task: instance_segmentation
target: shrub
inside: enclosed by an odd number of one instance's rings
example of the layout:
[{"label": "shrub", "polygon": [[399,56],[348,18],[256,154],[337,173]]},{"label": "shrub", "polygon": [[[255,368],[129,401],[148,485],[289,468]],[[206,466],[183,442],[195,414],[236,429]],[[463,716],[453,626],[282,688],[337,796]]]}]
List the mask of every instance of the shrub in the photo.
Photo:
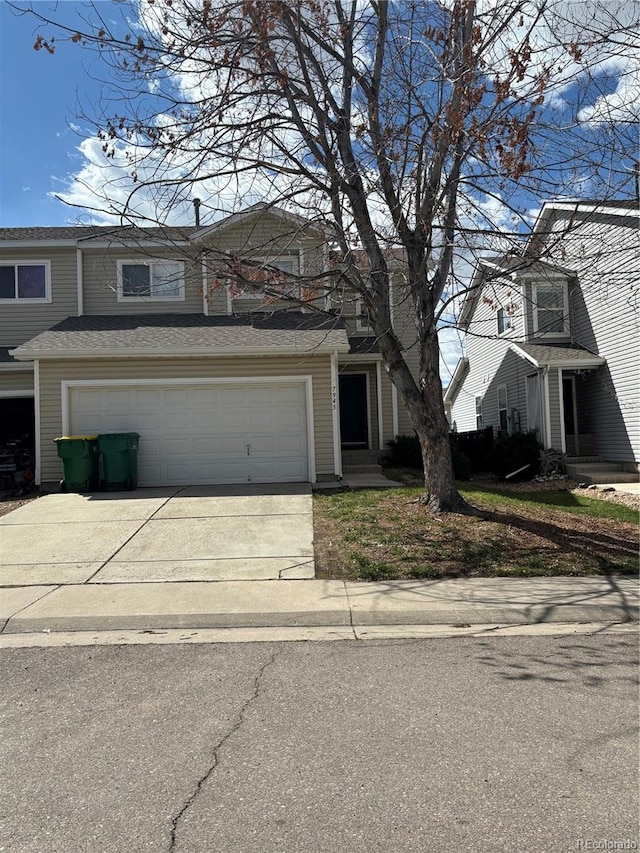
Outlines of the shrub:
[{"label": "shrub", "polygon": [[[389,448],[388,463],[391,467],[402,467],[422,470],[423,466],[422,456],[418,439],[416,435],[400,435],[387,442]],[[471,466],[468,458],[452,440],[451,446],[454,475],[457,480],[470,480]]]},{"label": "shrub", "polygon": [[514,479],[527,480],[533,478],[539,472],[540,452],[541,447],[535,432],[525,432],[503,437],[496,442],[491,458],[491,471],[498,476],[504,478],[509,474],[525,466],[529,466]]}]

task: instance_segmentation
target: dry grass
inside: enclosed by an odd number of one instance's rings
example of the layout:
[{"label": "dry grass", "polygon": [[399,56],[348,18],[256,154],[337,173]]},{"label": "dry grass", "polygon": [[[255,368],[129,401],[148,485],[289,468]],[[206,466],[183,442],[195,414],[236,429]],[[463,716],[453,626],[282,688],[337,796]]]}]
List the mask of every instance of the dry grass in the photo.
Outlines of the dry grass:
[{"label": "dry grass", "polygon": [[[344,578],[367,580],[477,576],[526,576],[634,574],[638,568],[637,514],[632,508],[564,488],[558,489],[556,484],[524,484],[506,489],[496,485],[460,484],[460,490],[468,501],[481,510],[479,518],[447,514],[435,519],[417,500],[421,492],[416,488],[354,492],[314,496],[314,515],[317,573],[319,577]],[[394,471],[394,478],[405,477],[404,472]]]}]

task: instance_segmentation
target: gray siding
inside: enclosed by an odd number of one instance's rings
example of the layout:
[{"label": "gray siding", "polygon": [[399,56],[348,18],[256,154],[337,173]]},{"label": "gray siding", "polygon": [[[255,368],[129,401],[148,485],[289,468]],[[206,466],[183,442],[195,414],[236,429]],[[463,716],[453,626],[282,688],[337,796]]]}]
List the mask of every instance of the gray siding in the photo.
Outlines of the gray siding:
[{"label": "gray siding", "polygon": [[[469,369],[452,406],[452,418],[459,432],[476,430],[476,397],[482,398],[483,425],[499,428],[497,400],[497,386],[506,384],[510,407],[519,409],[522,429],[526,423],[526,403],[524,395],[525,376],[532,371],[525,362],[509,350],[509,344],[523,339],[525,333],[522,299],[512,283],[497,280],[486,284],[466,336],[466,355],[469,360]],[[512,327],[501,336],[497,337],[497,312],[499,308],[508,308],[512,313]]]},{"label": "gray siding", "polygon": [[328,355],[308,358],[290,357],[207,359],[101,359],[69,362],[65,361],[40,362],[41,471],[42,482],[53,482],[59,480],[61,475],[61,463],[57,456],[54,439],[62,434],[62,409],[61,382],[74,380],[163,379],[187,378],[254,377],[311,375],[313,379],[313,397],[316,471],[317,475],[332,475],[334,471],[332,405],[330,359]]},{"label": "gray siding", "polygon": [[593,432],[597,437],[598,452],[611,460],[629,462],[640,461],[640,322],[640,234],[637,217],[592,216],[569,233],[564,233],[569,225],[569,213],[558,216],[553,228],[557,242],[549,250],[550,259],[576,270],[579,284],[572,292],[572,341],[607,359],[606,366],[579,379],[580,394],[581,432]]},{"label": "gray siding", "polygon": [[51,292],[52,302],[48,304],[21,304],[19,300],[14,304],[3,302],[0,306],[0,347],[8,347],[20,345],[41,332],[50,328],[68,317],[77,315],[76,252],[75,248],[31,248],[26,249],[0,248],[0,260],[8,261],[37,260],[50,261],[51,269]]}]

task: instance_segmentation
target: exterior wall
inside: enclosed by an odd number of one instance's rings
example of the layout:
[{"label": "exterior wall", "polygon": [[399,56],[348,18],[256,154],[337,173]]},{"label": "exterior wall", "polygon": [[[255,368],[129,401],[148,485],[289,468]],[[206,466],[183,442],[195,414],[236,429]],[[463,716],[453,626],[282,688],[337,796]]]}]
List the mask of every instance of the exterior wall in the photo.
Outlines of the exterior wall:
[{"label": "exterior wall", "polygon": [[33,391],[34,387],[34,375],[32,369],[24,370],[13,370],[0,371],[0,396],[6,397],[10,396],[11,392]]},{"label": "exterior wall", "polygon": [[551,431],[550,442],[550,446],[559,452],[562,448],[561,414],[560,399],[560,378],[562,371],[554,369],[550,369],[548,373],[549,406]]},{"label": "exterior wall", "polygon": [[570,213],[558,212],[552,229],[555,240],[549,250],[549,258],[577,271],[579,286],[571,293],[572,321],[572,341],[605,358],[608,364],[578,379],[580,394],[579,431],[596,433],[598,453],[613,461],[629,462],[640,461],[640,232],[637,217],[613,217],[609,215],[593,215],[577,227],[574,219],[574,231],[567,232]]},{"label": "exterior wall", "polygon": [[[466,336],[466,354],[469,361],[469,369],[452,406],[452,419],[459,432],[476,430],[476,397],[482,397],[483,427],[493,426],[496,431],[499,427],[497,389],[499,385],[507,384],[508,408],[516,407],[520,411],[521,429],[526,429],[526,405],[524,386],[526,374],[535,372],[534,368],[529,369],[525,362],[509,350],[509,343],[521,340],[525,332],[522,300],[511,282],[496,280],[485,285],[483,296],[479,301]],[[497,312],[500,307],[511,310],[512,328],[498,337]]]},{"label": "exterior wall", "polygon": [[[84,313],[88,315],[95,314],[132,314],[203,313],[203,295],[202,268],[200,262],[192,263],[189,258],[185,259],[184,250],[178,248],[174,251],[149,247],[131,247],[120,246],[112,248],[103,248],[83,249],[83,277]],[[185,262],[185,299],[180,301],[146,299],[142,301],[117,301],[117,261],[133,258],[146,260],[161,258]]]},{"label": "exterior wall", "polygon": [[[304,227],[265,212],[263,215],[246,220],[235,226],[223,229],[219,234],[213,233],[210,244],[226,254],[249,259],[261,259],[283,257],[295,255],[300,259],[301,274],[312,275],[325,269],[325,246],[317,234],[305,233]],[[291,305],[288,301],[262,301],[257,298],[245,298],[239,294],[232,299],[232,312],[243,313],[254,311],[270,311]],[[216,304],[219,308],[210,309],[210,313],[227,313],[226,291],[223,287],[225,299],[224,310],[220,300]],[[215,253],[210,260],[211,267],[215,267]],[[214,288],[210,296],[214,297],[219,288]]]},{"label": "exterior wall", "polygon": [[57,456],[54,439],[62,434],[62,413],[61,382],[76,380],[166,379],[183,378],[262,377],[275,376],[312,375],[313,387],[316,475],[334,475],[334,463],[330,355],[306,358],[282,357],[210,359],[102,359],[79,361],[58,361],[40,362],[40,388],[41,456],[40,469],[42,482],[56,482],[61,476],[61,462]]},{"label": "exterior wall", "polygon": [[0,306],[0,347],[18,346],[41,332],[50,328],[70,316],[74,316],[78,314],[77,298],[76,251],[74,247],[64,248],[30,248],[21,249],[0,247],[0,260],[12,261],[29,260],[50,260],[52,302],[47,304],[29,303],[21,304],[19,300],[14,304],[3,302]]}]

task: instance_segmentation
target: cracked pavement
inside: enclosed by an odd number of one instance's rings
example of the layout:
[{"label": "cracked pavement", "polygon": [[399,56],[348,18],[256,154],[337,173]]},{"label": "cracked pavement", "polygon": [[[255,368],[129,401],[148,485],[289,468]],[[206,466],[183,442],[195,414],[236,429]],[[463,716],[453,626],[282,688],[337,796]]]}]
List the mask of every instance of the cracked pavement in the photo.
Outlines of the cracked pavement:
[{"label": "cracked pavement", "polygon": [[578,839],[638,840],[637,638],[631,634],[317,643],[313,642],[5,649],[0,651],[3,788],[2,853],[313,853],[446,850],[488,853],[526,849],[574,851]]}]

